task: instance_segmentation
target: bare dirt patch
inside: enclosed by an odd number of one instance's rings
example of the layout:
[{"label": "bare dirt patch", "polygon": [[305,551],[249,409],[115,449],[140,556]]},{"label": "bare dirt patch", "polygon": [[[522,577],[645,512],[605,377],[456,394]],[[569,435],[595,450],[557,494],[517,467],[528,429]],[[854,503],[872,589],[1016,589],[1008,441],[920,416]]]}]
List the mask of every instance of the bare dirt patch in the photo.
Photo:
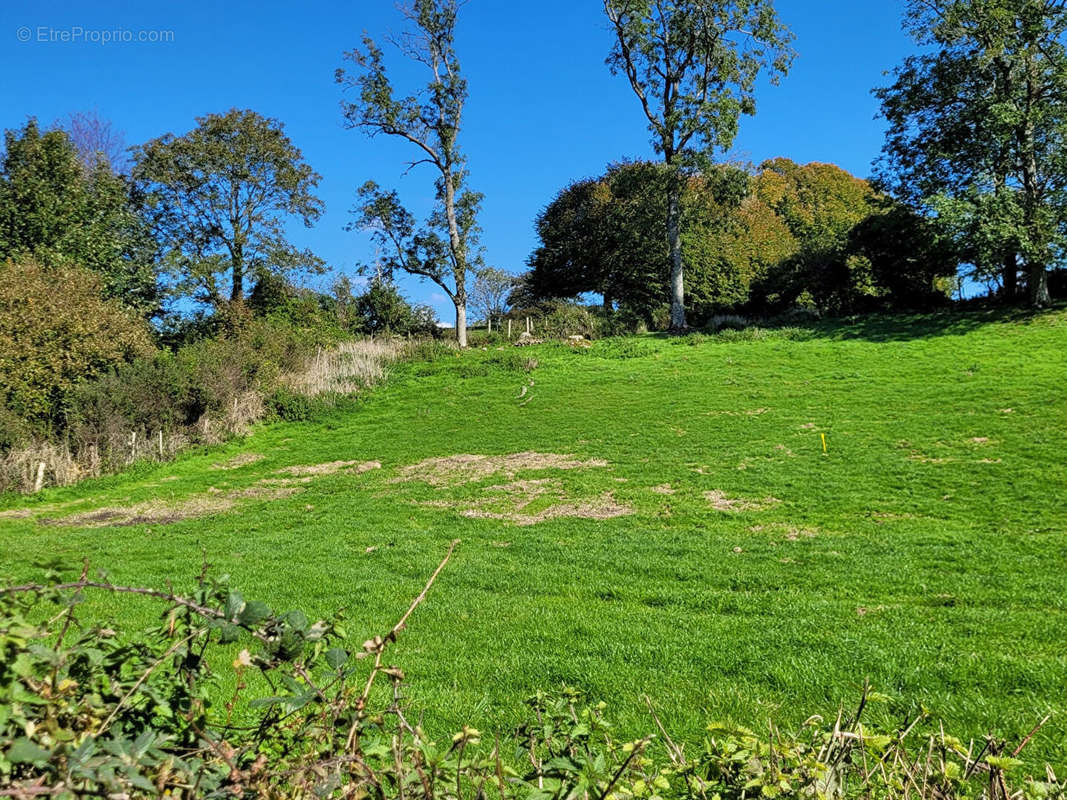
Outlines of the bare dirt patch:
[{"label": "bare dirt patch", "polygon": [[103,508],[80,513],[57,519],[44,518],[37,520],[40,525],[72,527],[121,527],[148,524],[170,524],[186,520],[223,512],[234,508],[235,500],[229,497],[194,497],[180,503],[171,505],[144,503],[126,507]]},{"label": "bare dirt patch", "polygon": [[656,494],[663,495],[672,495],[676,493],[676,490],[669,484],[665,484],[653,487],[650,491]]},{"label": "bare dirt patch", "polygon": [[781,500],[771,497],[756,499],[730,497],[720,490],[712,490],[704,493],[705,498],[715,510],[732,513],[760,511],[766,510],[780,504]]},{"label": "bare dirt patch", "polygon": [[574,456],[529,452],[497,456],[462,454],[445,457],[431,458],[403,468],[391,482],[421,481],[437,488],[457,486],[478,481],[500,473],[513,479],[519,472],[541,470],[573,470],[608,466],[608,462],[597,459],[581,460]]},{"label": "bare dirt patch", "polygon": [[357,474],[381,468],[382,464],[378,461],[368,461],[364,462],[354,461],[336,461],[314,465],[296,465],[277,470],[275,474],[299,477],[329,475],[344,471],[349,471]]},{"label": "bare dirt patch", "polygon": [[234,470],[260,461],[266,458],[264,455],[256,453],[241,453],[224,462],[217,463],[212,466],[212,470],[221,470],[225,471]]},{"label": "bare dirt patch", "polygon": [[32,516],[32,512],[27,509],[11,509],[13,510],[0,511],[0,519],[24,519]]}]

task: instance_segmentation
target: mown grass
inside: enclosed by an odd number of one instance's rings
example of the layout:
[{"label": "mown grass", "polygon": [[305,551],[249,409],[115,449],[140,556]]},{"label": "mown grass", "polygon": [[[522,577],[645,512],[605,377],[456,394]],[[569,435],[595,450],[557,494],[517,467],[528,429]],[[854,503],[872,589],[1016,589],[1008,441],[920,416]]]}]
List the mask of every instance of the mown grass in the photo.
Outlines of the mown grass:
[{"label": "mown grass", "polygon": [[[23,578],[39,572],[33,563],[58,557],[74,569],[85,556],[120,582],[188,586],[204,558],[251,598],[321,613],[346,605],[355,642],[384,630],[399,616],[454,537],[464,543],[391,655],[410,677],[411,702],[432,726],[505,730],[520,717],[523,697],[566,682],[608,702],[623,730],[636,735],[652,728],[641,695],[649,694],[671,734],[696,740],[710,717],[760,726],[769,716],[789,725],[852,701],[864,680],[899,700],[881,712],[901,718],[921,702],[958,735],[1022,737],[1050,710],[1055,716],[1025,753],[1034,762],[1067,763],[1067,401],[1067,311],[1039,315],[975,314],[865,320],[780,332],[604,341],[585,351],[552,344],[518,350],[448,353],[433,361],[397,364],[386,384],[315,422],[271,425],[228,447],[186,455],[176,462],[4,504],[50,518],[88,508],[173,499],[248,486],[287,465],[379,459],[381,471],[324,475],[290,498],[248,501],[230,513],[172,524],[108,528],[48,527],[28,519],[0,519],[0,551],[7,576]],[[553,480],[575,498],[610,494],[635,513],[610,520],[556,519],[523,527],[424,504],[444,499],[460,506],[502,478],[442,490],[417,482],[393,482],[400,468],[430,457],[525,452],[570,454],[610,462],[606,467],[522,475]],[[716,511],[704,496],[713,490],[736,498],[780,500],[761,511]],[[238,453],[266,456],[232,471],[210,468]]]}]

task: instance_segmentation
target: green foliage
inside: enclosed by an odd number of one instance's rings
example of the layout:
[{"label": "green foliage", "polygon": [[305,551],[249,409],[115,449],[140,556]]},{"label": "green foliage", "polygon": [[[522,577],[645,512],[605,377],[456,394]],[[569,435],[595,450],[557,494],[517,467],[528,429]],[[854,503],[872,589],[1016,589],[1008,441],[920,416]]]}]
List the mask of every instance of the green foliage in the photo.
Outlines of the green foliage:
[{"label": "green foliage", "polygon": [[894,72],[894,84],[875,90],[890,125],[880,167],[883,179],[902,198],[925,215],[935,217],[956,243],[961,260],[975,265],[980,278],[1001,274],[1005,294],[1014,301],[1018,270],[1024,267],[1032,305],[1048,305],[1047,268],[1058,261],[1067,228],[1067,168],[1061,155],[1067,131],[1067,87],[1063,77],[1067,62],[1067,10],[1060,4],[1029,0],[948,0],[937,3],[910,2],[904,23],[927,52],[907,58]]},{"label": "green foliage", "polygon": [[365,292],[356,298],[354,304],[360,331],[372,334],[420,335],[425,336],[436,333],[436,316],[432,309],[426,306],[413,306],[409,304],[392,281],[376,277],[370,281]]},{"label": "green foliage", "polygon": [[774,83],[787,72],[794,54],[790,47],[793,36],[779,21],[771,0],[674,0],[668,3],[645,0],[604,0],[604,9],[616,38],[607,62],[613,74],[624,73],[648,121],[653,147],[662,156],[666,168],[664,192],[669,260],[669,296],[671,329],[679,331],[686,327],[684,263],[681,232],[682,199],[689,171],[694,167],[706,171],[715,152],[728,150],[736,137],[741,115],[754,115],[756,78],[765,73]]},{"label": "green foliage", "polygon": [[147,325],[115,300],[102,299],[101,279],[92,272],[69,266],[46,267],[29,257],[0,265],[0,406],[39,433],[47,433],[58,425],[77,383],[154,350]]},{"label": "green foliage", "polygon": [[233,109],[224,114],[211,114],[197,118],[197,127],[182,136],[167,134],[136,148],[133,178],[140,192],[146,196],[157,237],[165,248],[169,267],[175,274],[178,291],[192,294],[197,300],[216,306],[224,301],[224,276],[230,275],[229,301],[245,300],[246,279],[258,279],[270,273],[322,272],[322,261],[308,250],[299,250],[286,241],[285,224],[294,216],[308,228],[320,217],[324,205],[313,193],[321,177],[305,163],[301,152],[285,134],[281,123],[248,110]]},{"label": "green foliage", "polygon": [[113,172],[107,162],[98,159],[84,164],[68,134],[61,130],[40,131],[35,120],[30,120],[21,131],[7,131],[0,174],[0,262],[29,256],[46,266],[74,265],[91,270],[99,276],[103,295],[146,317],[157,310],[159,298],[154,262],[155,247],[141,213],[140,202],[122,177]]}]

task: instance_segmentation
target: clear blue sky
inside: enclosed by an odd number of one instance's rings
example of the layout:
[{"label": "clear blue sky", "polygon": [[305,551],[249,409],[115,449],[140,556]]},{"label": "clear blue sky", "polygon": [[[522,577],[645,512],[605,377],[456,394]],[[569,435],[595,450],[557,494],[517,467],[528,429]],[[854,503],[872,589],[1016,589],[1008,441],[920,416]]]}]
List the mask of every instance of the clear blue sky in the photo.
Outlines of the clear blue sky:
[{"label": "clear blue sky", "polygon": [[[352,272],[356,264],[374,258],[366,236],[343,231],[358,186],[369,179],[397,188],[413,209],[425,210],[432,195],[431,173],[418,170],[402,178],[408,148],[343,128],[334,71],[365,29],[377,38],[401,25],[392,0],[352,0],[348,2],[144,2],[44,0],[34,3],[6,3],[0,14],[1,127],[20,127],[30,115],[46,124],[77,111],[94,110],[121,130],[130,144],[192,128],[195,116],[239,106],[277,118],[323,179],[319,192],[328,210],[313,230],[293,229],[294,242],[310,247],[338,271]],[[484,193],[483,241],[489,263],[518,273],[534,245],[533,217],[568,181],[600,173],[609,161],[652,155],[645,123],[635,98],[622,78],[611,76],[603,62],[611,42],[599,0],[547,0],[525,3],[472,0],[461,11],[457,48],[472,91],[462,143],[469,157],[472,187]],[[757,117],[745,119],[731,156],[756,162],[776,156],[833,163],[864,177],[881,147],[884,128],[869,90],[885,82],[884,73],[915,48],[899,28],[904,0],[777,0],[779,15],[796,33],[797,61],[782,85],[760,90]],[[403,280],[404,291],[415,300],[432,304],[444,320],[452,319],[451,305],[432,285]],[[107,31],[173,31],[169,43],[100,42]],[[423,78],[395,56],[393,74],[398,84]],[[65,31],[81,41],[61,41]]]}]

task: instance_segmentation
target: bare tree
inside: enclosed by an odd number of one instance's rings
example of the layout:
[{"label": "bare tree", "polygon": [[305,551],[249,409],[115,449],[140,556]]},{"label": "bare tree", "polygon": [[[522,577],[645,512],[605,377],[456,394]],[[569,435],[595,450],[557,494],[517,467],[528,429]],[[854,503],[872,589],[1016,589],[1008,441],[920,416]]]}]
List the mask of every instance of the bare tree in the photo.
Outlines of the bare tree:
[{"label": "bare tree", "polygon": [[57,125],[67,132],[85,168],[90,170],[102,161],[116,174],[128,174],[131,165],[124,133],[116,129],[111,121],[102,118],[96,110],[71,113],[67,119]]},{"label": "bare tree", "polygon": [[516,277],[506,271],[491,267],[487,267],[476,271],[470,294],[470,304],[473,309],[485,317],[491,330],[494,318],[498,320],[506,313],[508,298],[515,286]]},{"label": "bare tree", "polygon": [[422,65],[429,71],[430,80],[422,90],[398,100],[384,64],[382,51],[370,36],[363,35],[362,46],[344,55],[353,69],[338,68],[335,80],[345,88],[355,90],[357,99],[341,104],[347,126],[364,130],[371,138],[381,134],[408,141],[419,153],[407,168],[428,164],[435,173],[436,207],[424,226],[417,227],[413,215],[404,208],[396,191],[385,191],[372,181],[360,188],[361,205],[353,211],[357,219],[350,227],[372,231],[376,242],[386,253],[381,266],[389,272],[399,270],[431,280],[447,294],[455,306],[457,339],[461,347],[466,347],[467,275],[478,266],[476,217],[482,196],[463,187],[466,177],[465,160],[457,144],[468,93],[453,43],[459,0],[416,0],[402,11],[411,29],[388,41],[404,55]]}]

